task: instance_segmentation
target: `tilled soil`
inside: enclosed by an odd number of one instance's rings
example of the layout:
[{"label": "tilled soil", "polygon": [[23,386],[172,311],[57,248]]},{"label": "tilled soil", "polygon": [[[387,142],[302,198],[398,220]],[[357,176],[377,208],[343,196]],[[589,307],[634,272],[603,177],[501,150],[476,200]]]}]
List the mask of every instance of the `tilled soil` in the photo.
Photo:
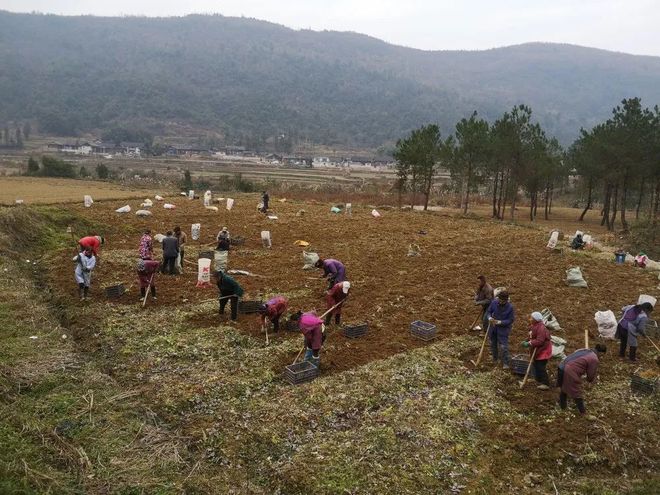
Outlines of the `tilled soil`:
[{"label": "tilled soil", "polygon": [[[585,328],[595,337],[594,311],[611,309],[617,313],[622,306],[636,301],[641,292],[658,296],[654,274],[565,249],[563,253],[546,251],[547,234],[537,229],[431,212],[381,210],[382,218],[371,217],[371,207],[353,205],[353,216],[330,213],[330,204],[272,201],[272,213],[279,217],[272,221],[256,211],[257,196],[239,196],[233,210],[228,212],[221,203],[219,213],[204,209],[201,200],[190,201],[182,197],[165,198],[178,206],[175,210],[165,210],[159,202],[154,203],[151,218],[113,212],[127,201],[98,202],[86,209],[81,205],[63,206],[108,227],[103,233],[106,238],[93,279],[92,306],[138,304],[139,291],[134,270],[141,231],[149,227],[155,235],[179,225],[188,233],[186,259],[195,263],[199,250],[211,250],[217,232],[226,225],[234,236],[246,237],[246,242],[229,253],[229,268],[246,270],[260,276],[234,276],[245,289],[245,299],[265,299],[279,293],[289,297],[291,312],[315,310],[320,314],[325,310],[324,291],[327,286],[319,270],[303,271],[302,248],[293,245],[298,239],[310,242],[309,250],[344,262],[353,288],[343,313],[343,323],[369,323],[368,335],[357,339],[345,338],[338,328],[330,327],[321,365],[325,373],[338,372],[427,344],[409,334],[410,323],[417,319],[436,324],[438,339],[467,332],[478,311],[472,302],[478,274],[485,274],[493,286],[507,286],[518,316],[511,337],[512,354],[527,334],[527,317],[532,311],[550,308],[564,329],[556,334],[569,341],[567,351],[583,346]],[[147,300],[146,312],[153,305],[191,309],[202,302],[217,298],[217,288],[196,288],[196,265],[185,262],[185,273],[177,276],[156,275],[157,301]],[[73,304],[78,304],[70,250],[59,253],[52,263],[51,284]],[[256,315],[241,315],[235,327],[256,338],[265,339]],[[580,265],[590,288],[570,288],[564,283],[566,268]],[[214,311],[205,316],[193,316],[188,321],[191,327],[208,328],[227,321]],[[106,300],[103,287],[123,282],[130,290],[118,300]],[[269,230],[274,241],[271,250],[261,247],[260,231]],[[202,238],[198,241],[191,240],[190,224],[202,223]],[[422,248],[420,257],[407,257],[408,245],[414,242]],[[282,331],[270,339],[301,339],[296,333]],[[455,351],[467,361],[477,357],[463,348]],[[645,343],[640,344],[643,360],[652,357]],[[128,201],[135,212],[141,201]],[[475,331],[475,349],[481,344],[480,337]],[[77,237],[94,233],[78,232]]]}]

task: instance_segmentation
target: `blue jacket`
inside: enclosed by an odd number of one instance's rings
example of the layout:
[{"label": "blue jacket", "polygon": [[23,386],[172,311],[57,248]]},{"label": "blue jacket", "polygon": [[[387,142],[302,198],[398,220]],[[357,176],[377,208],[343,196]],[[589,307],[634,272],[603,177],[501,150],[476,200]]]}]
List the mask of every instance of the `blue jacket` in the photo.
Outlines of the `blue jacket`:
[{"label": "blue jacket", "polygon": [[502,322],[502,324],[491,328],[495,328],[499,332],[504,332],[508,333],[511,330],[515,317],[514,309],[511,303],[509,302],[502,306],[499,303],[499,301],[496,297],[490,304],[487,310],[486,315]]}]

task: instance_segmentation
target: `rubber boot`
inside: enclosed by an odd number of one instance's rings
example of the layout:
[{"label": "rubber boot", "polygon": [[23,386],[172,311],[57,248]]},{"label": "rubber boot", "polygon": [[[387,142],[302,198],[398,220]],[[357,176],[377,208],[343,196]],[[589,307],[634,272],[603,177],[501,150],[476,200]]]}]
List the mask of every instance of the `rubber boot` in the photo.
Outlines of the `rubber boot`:
[{"label": "rubber boot", "polygon": [[157,299],[156,294],[156,287],[152,286],[150,290],[151,290],[151,297],[154,301],[155,300]]},{"label": "rubber boot", "polygon": [[335,325],[339,326],[340,324],[341,319],[341,315],[340,314],[336,314],[335,317]]},{"label": "rubber boot", "polygon": [[629,357],[631,362],[636,362],[637,360],[636,356],[637,348],[637,347],[630,346],[629,351]]},{"label": "rubber boot", "polygon": [[84,294],[83,287],[85,287],[81,284],[79,284],[78,290],[78,294],[79,298],[81,301],[84,300]]},{"label": "rubber boot", "polygon": [[84,287],[83,291],[84,297],[85,300],[89,299],[89,287]]},{"label": "rubber boot", "polygon": [[141,289],[140,287],[140,300],[141,302],[144,298],[146,294],[146,288],[142,287]]},{"label": "rubber boot", "polygon": [[325,318],[324,322],[325,326],[329,326],[331,321],[331,314],[328,314]]}]

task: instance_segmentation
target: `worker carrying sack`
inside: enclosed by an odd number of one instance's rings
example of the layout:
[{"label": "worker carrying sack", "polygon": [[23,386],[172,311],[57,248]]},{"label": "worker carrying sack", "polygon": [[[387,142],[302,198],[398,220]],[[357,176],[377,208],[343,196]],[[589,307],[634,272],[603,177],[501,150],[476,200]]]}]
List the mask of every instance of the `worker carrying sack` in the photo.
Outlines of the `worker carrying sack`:
[{"label": "worker carrying sack", "polygon": [[573,267],[566,270],[566,276],[567,274],[566,282],[568,286],[575,287],[586,288],[588,287],[587,283],[583,277],[580,267]]}]

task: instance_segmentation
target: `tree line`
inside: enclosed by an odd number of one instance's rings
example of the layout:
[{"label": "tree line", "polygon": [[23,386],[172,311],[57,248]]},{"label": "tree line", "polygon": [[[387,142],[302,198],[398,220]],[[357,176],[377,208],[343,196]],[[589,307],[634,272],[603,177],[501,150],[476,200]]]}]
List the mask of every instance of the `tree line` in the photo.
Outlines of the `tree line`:
[{"label": "tree line", "polygon": [[24,145],[24,141],[28,140],[32,132],[31,126],[29,122],[23,124],[18,123],[11,127],[6,124],[0,129],[0,146],[12,148],[22,148]]},{"label": "tree line", "polygon": [[[45,177],[78,178],[88,178],[93,176],[84,165],[77,170],[72,163],[46,155],[43,155],[40,161],[31,156],[28,159],[27,168],[24,175],[30,176]],[[112,178],[112,174],[109,168],[103,163],[98,163],[95,168],[95,174],[98,179],[107,179]]]},{"label": "tree line", "polygon": [[629,230],[626,209],[634,208],[636,218],[645,215],[657,224],[660,199],[660,111],[657,105],[654,109],[643,108],[640,98],[625,99],[613,109],[611,118],[589,130],[582,129],[579,137],[568,149],[564,149],[555,138],[548,137],[540,124],[533,121],[531,108],[525,105],[515,106],[492,123],[480,118],[476,112],[456,124],[454,133],[443,140],[438,124],[424,125],[398,141],[394,152],[398,180],[397,187],[400,196],[405,192],[411,193],[413,203],[420,192],[424,198],[424,208],[427,208],[435,176],[440,168],[448,169],[454,186],[460,193],[462,211],[468,213],[471,194],[489,192],[493,218],[504,219],[507,214],[512,220],[519,202],[523,196],[527,199],[530,220],[535,221],[540,205],[545,219],[549,219],[556,190],[571,181],[580,195],[584,195],[584,208],[579,219],[583,220],[587,211],[601,204],[602,225],[613,231],[618,213],[622,229]]}]

